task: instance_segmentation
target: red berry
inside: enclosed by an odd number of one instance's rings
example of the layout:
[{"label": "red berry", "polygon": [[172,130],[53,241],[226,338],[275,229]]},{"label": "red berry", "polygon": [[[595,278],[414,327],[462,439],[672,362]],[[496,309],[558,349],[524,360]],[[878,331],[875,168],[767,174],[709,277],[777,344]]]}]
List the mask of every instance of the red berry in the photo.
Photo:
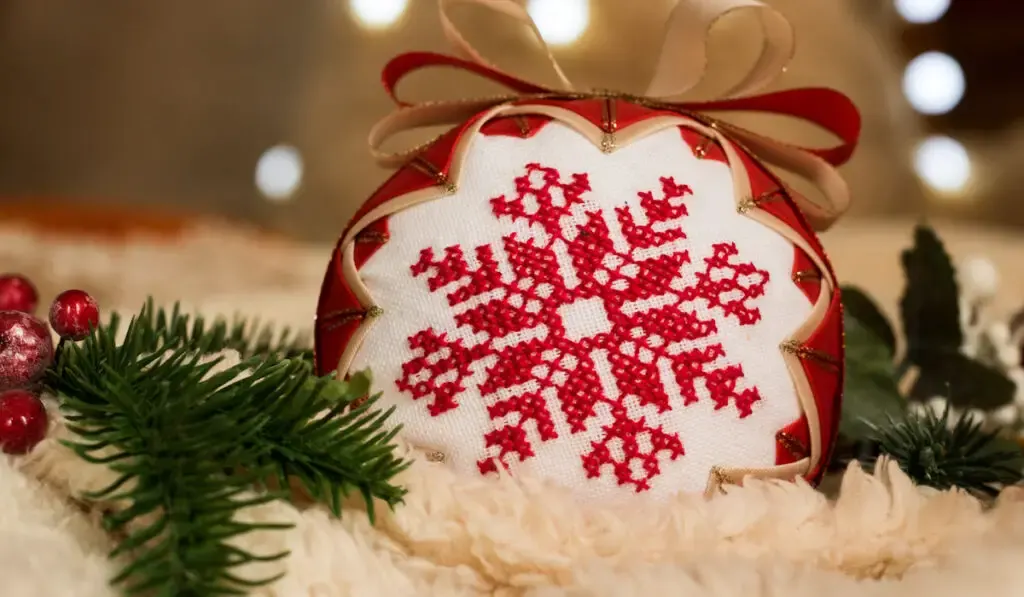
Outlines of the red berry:
[{"label": "red berry", "polygon": [[16,274],[5,274],[0,276],[0,311],[12,310],[33,314],[38,304],[38,293],[34,285],[26,277]]},{"label": "red berry", "polygon": [[10,390],[0,395],[0,449],[7,454],[25,454],[38,444],[46,435],[48,426],[48,417],[44,405],[38,397],[30,392],[23,390]]},{"label": "red berry", "polygon": [[87,293],[81,290],[67,290],[56,297],[51,306],[49,314],[50,323],[60,337],[76,341],[81,340],[88,336],[91,330],[97,327],[99,322],[99,309],[95,300]]},{"label": "red berry", "polygon": [[44,322],[29,314],[17,311],[0,311],[0,391],[4,390],[24,387],[40,379],[53,360],[53,341],[49,330]]}]

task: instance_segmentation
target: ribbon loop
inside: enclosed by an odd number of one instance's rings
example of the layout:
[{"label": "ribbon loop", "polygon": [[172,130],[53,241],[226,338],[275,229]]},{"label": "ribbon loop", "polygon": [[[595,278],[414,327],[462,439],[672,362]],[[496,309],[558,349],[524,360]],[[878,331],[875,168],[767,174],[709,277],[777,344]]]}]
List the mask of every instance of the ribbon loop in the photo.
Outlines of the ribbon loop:
[{"label": "ribbon loop", "polygon": [[[748,95],[772,82],[785,69],[794,51],[794,34],[787,19],[758,0],[679,0],[668,20],[662,51],[646,96],[621,98],[650,107],[689,115],[707,121],[759,159],[799,175],[813,183],[824,196],[825,203],[813,201],[795,193],[790,194],[815,229],[825,230],[849,207],[849,193],[845,183],[834,167],[846,162],[856,146],[860,131],[860,116],[850,99],[837,91],[817,88],[788,90],[760,95]],[[400,108],[376,124],[370,133],[370,149],[379,164],[398,167],[426,145],[393,154],[380,150],[388,139],[401,132],[441,125],[457,125],[484,111],[512,101],[536,99],[576,99],[609,96],[576,92],[563,72],[525,8],[516,0],[438,0],[445,34],[464,59],[426,52],[399,55],[387,64],[382,75],[384,87]],[[458,4],[476,4],[505,14],[528,26],[540,42],[564,89],[553,89],[518,78],[493,66],[469,44],[447,15],[451,7]],[[742,79],[719,99],[700,102],[680,102],[672,99],[689,91],[700,81],[706,68],[708,35],[719,18],[740,9],[758,9],[765,37],[759,58]],[[493,97],[411,104],[398,99],[396,88],[400,81],[416,71],[437,67],[455,68],[506,87],[512,93]],[[840,145],[819,149],[793,146],[707,116],[707,112],[736,112],[742,111],[785,115],[813,123],[840,138]]]},{"label": "ribbon loop", "polygon": [[[753,93],[767,86],[785,70],[794,53],[795,39],[791,24],[782,14],[758,0],[678,0],[667,21],[659,57],[645,96],[664,99],[679,97],[688,92],[702,80],[707,66],[707,46],[713,26],[727,14],[752,8],[758,11],[763,34],[762,47],[756,62],[739,82],[721,96],[728,98]],[[449,16],[451,8],[459,4],[482,6],[510,17],[528,27],[540,44],[548,62],[561,83],[561,90],[571,91],[575,88],[556,59],[536,24],[519,0],[439,0],[440,20],[445,37],[459,55],[493,71],[502,72],[479,53],[465,37]]]},{"label": "ribbon loop", "polygon": [[475,75],[503,86],[519,94],[542,94],[552,92],[543,86],[533,84],[493,68],[477,62],[430,52],[411,52],[397,56],[387,63],[382,72],[382,83],[389,97],[400,107],[407,107],[413,105],[400,99],[397,94],[397,86],[405,77],[418,71],[436,67],[448,67]]},{"label": "ribbon loop", "polygon": [[726,98],[750,94],[767,86],[783,72],[792,58],[795,48],[795,37],[791,24],[781,13],[757,0],[678,0],[667,22],[660,55],[656,64],[653,77],[644,96],[660,98],[678,97],[688,92],[702,80],[707,66],[707,46],[711,31],[718,20],[730,13],[746,9],[758,9],[763,35],[762,46],[758,59],[741,81],[721,95]]},{"label": "ribbon loop", "polygon": [[432,126],[460,124],[477,114],[504,102],[489,98],[484,99],[444,102],[438,102],[400,108],[376,123],[371,130],[368,141],[371,154],[379,165],[386,167],[399,167],[429,144],[420,145],[402,152],[385,152],[380,149],[386,141],[399,133]]},{"label": "ribbon loop", "polygon": [[511,17],[528,27],[539,42],[546,55],[547,60],[554,71],[560,82],[563,90],[570,91],[574,89],[572,84],[555,58],[551,49],[544,39],[542,34],[524,6],[516,0],[439,0],[440,19],[445,36],[459,54],[472,61],[493,71],[502,72],[497,67],[485,59],[466,39],[452,21],[449,14],[451,7],[458,4],[477,5],[482,6]]}]

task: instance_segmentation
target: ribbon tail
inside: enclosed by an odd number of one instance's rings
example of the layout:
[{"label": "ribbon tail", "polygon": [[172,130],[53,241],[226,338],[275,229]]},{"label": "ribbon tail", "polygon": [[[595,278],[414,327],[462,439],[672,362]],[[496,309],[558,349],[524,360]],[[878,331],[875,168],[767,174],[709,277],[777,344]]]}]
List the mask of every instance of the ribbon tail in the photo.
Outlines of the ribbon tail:
[{"label": "ribbon tail", "polygon": [[698,112],[733,112],[744,111],[787,116],[811,123],[839,138],[843,143],[834,147],[821,149],[813,148],[799,148],[805,152],[815,155],[836,166],[841,165],[850,159],[858,143],[861,130],[861,116],[853,102],[845,95],[835,90],[826,88],[802,88],[734,99],[681,104],[686,109]]},{"label": "ribbon tail", "polygon": [[804,88],[733,99],[685,104],[685,109],[701,112],[726,112],[745,111],[788,116],[811,123],[836,136],[842,141],[839,145],[823,149],[799,147],[780,142],[719,120],[716,125],[744,146],[759,159],[805,178],[817,187],[825,202],[816,202],[793,192],[793,198],[811,225],[818,231],[827,230],[850,206],[849,186],[835,168],[849,160],[858,142],[861,129],[861,116],[851,100],[840,92],[825,88]]},{"label": "ribbon tail", "polygon": [[791,196],[811,226],[817,231],[824,231],[831,227],[837,219],[845,213],[850,205],[850,194],[848,185],[836,168],[825,159],[803,148],[787,145],[744,129],[719,122],[718,127],[730,137],[738,142],[756,157],[765,162],[797,175],[811,182],[820,192],[825,202],[813,201],[802,194],[791,192]]},{"label": "ribbon tail", "polygon": [[503,102],[492,99],[484,99],[423,104],[400,108],[376,123],[370,132],[368,140],[371,154],[378,165],[391,168],[400,167],[411,157],[429,146],[434,140],[416,146],[411,149],[399,152],[386,152],[381,149],[384,143],[398,134],[426,127],[446,125],[454,126],[465,122],[480,113]]}]

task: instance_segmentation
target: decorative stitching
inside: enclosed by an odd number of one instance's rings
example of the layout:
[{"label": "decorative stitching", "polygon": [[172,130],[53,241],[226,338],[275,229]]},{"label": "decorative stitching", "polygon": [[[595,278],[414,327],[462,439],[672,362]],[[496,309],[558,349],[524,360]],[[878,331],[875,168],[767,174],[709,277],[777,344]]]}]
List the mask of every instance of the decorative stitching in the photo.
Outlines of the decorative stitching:
[{"label": "decorative stitching", "polygon": [[601,142],[601,150],[605,153],[610,153],[615,150],[616,144],[615,134],[617,130],[617,120],[615,99],[611,98],[606,98],[602,103],[602,126],[603,134]]},{"label": "decorative stitching", "polygon": [[[482,437],[488,456],[476,462],[482,475],[535,456],[535,443],[557,440],[560,432],[551,405],[561,409],[562,428],[570,434],[594,433],[588,425],[601,411],[611,418],[580,460],[587,477],[595,479],[610,469],[619,485],[632,485],[637,492],[649,489],[651,480],[660,474],[660,461],[685,455],[681,438],[635,413],[640,406],[662,413],[709,398],[717,411],[731,406],[740,418],[748,417],[762,396],[744,377],[742,366],[725,362],[725,350],[717,338],[719,321],[730,318],[742,326],[756,324],[762,313],[752,302],[765,294],[769,273],[739,259],[734,243],[717,243],[699,267],[678,243],[687,238],[679,222],[688,214],[684,200],[693,190],[671,178],[662,178],[660,193],[638,192],[642,223],[625,204],[613,210],[622,240],[614,240],[603,212],[590,207],[584,197],[592,190],[587,173],[564,176],[554,168],[530,163],[515,181],[515,195],[491,199],[493,216],[529,226],[529,239],[512,232],[495,243],[472,248],[472,263],[461,245],[447,246],[440,255],[428,246],[410,270],[414,277],[424,277],[429,291],[443,293],[453,310],[459,338],[427,327],[407,339],[414,356],[403,364],[397,387],[415,400],[425,400],[427,412],[435,418],[458,408],[460,399],[483,396],[493,427]],[[468,378],[483,367],[483,378],[470,393]],[[670,402],[671,386],[683,404]],[[498,262],[507,263],[505,275]]]},{"label": "decorative stitching", "polygon": [[710,471],[710,475],[714,482],[714,484],[720,491],[724,491],[724,486],[733,483],[732,479],[728,475],[723,467],[717,466],[713,466]]},{"label": "decorative stitching", "polygon": [[711,149],[715,145],[715,141],[712,139],[707,137],[703,137],[699,144],[694,149],[693,154],[699,159],[703,159],[707,156]]},{"label": "decorative stitching", "polygon": [[607,133],[615,133],[618,129],[616,104],[614,99],[608,98],[602,102],[602,130]]},{"label": "decorative stitching", "polygon": [[610,153],[614,151],[616,147],[616,142],[614,133],[604,133],[602,136],[600,149],[604,153]]},{"label": "decorative stitching", "polygon": [[801,270],[795,271],[792,275],[792,280],[797,283],[808,281],[819,281],[822,277],[821,272],[816,269],[811,270]]},{"label": "decorative stitching", "polygon": [[527,120],[524,116],[520,115],[514,115],[512,118],[519,128],[521,136],[525,138],[529,137],[531,130],[529,124]]},{"label": "decorative stitching", "polygon": [[812,360],[820,364],[828,366],[832,368],[839,368],[839,361],[831,355],[819,350],[804,345],[796,341],[790,340],[781,344],[780,347],[783,351],[797,356],[798,358]]},{"label": "decorative stitching", "polygon": [[378,317],[383,314],[383,309],[378,306],[372,306],[366,309],[346,309],[327,313],[319,316],[319,320],[323,322],[326,330],[333,330],[355,320]]},{"label": "decorative stitching", "polygon": [[390,236],[387,234],[367,228],[357,233],[354,239],[355,243],[384,244],[390,240]]},{"label": "decorative stitching", "polygon": [[809,456],[810,451],[804,443],[792,435],[783,431],[779,431],[776,435],[776,439],[786,450],[799,459]]},{"label": "decorative stitching", "polygon": [[785,198],[785,192],[781,189],[774,190],[765,192],[754,198],[743,198],[737,206],[737,210],[740,214],[744,214],[755,208],[759,207],[763,204]]},{"label": "decorative stitching", "polygon": [[442,188],[446,194],[450,195],[457,192],[457,186],[449,178],[446,174],[426,159],[421,155],[417,155],[410,161],[410,165],[421,172],[434,179],[435,183]]}]

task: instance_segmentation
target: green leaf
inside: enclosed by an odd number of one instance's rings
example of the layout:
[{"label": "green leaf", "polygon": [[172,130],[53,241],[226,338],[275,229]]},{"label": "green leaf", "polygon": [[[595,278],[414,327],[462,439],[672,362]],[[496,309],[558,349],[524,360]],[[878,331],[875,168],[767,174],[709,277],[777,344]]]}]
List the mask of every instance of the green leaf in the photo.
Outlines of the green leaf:
[{"label": "green leaf", "polygon": [[911,398],[921,400],[937,396],[945,397],[956,407],[990,410],[1003,406],[1013,399],[1015,386],[1003,373],[982,361],[962,355],[963,333],[960,324],[959,293],[954,266],[941,241],[931,228],[921,225],[915,229],[913,247],[903,252],[902,258],[907,284],[900,306],[907,339],[906,363],[918,366],[919,375],[911,391]]},{"label": "green leaf", "polygon": [[902,252],[902,263],[906,279],[906,287],[900,302],[900,307],[907,344],[908,360],[919,364],[919,354],[923,351],[957,352],[963,343],[963,335],[960,326],[959,293],[954,266],[940,239],[930,227],[919,225],[914,231],[914,246]]},{"label": "green leaf", "polygon": [[368,371],[362,371],[350,375],[348,381],[348,391],[350,395],[357,399],[369,396],[372,383],[372,374]]},{"label": "green leaf", "polygon": [[863,327],[872,333],[886,348],[891,358],[896,352],[896,336],[890,323],[874,301],[863,291],[853,286],[842,286],[841,291],[841,300],[844,311],[844,320],[848,320],[847,315],[856,320]]},{"label": "green leaf", "polygon": [[347,380],[336,380],[333,375],[321,379],[311,378],[308,382],[310,391],[317,383],[322,385],[320,392],[323,400],[332,404],[348,404],[362,398],[368,397],[372,383],[372,377],[368,370],[351,374]]},{"label": "green leaf", "polygon": [[1013,400],[1017,386],[1000,371],[960,353],[934,350],[918,350],[916,363],[920,368],[919,376],[911,390],[911,397],[916,400],[926,400],[936,396],[945,397],[953,405],[959,408],[974,408],[982,410],[993,410],[1009,403]]},{"label": "green leaf", "polygon": [[867,439],[872,433],[872,425],[881,425],[891,417],[899,416],[906,409],[906,403],[898,390],[894,376],[893,357],[886,342],[880,339],[863,323],[848,312],[844,316],[846,351],[846,369],[844,395],[840,425],[840,433],[852,441]]}]

